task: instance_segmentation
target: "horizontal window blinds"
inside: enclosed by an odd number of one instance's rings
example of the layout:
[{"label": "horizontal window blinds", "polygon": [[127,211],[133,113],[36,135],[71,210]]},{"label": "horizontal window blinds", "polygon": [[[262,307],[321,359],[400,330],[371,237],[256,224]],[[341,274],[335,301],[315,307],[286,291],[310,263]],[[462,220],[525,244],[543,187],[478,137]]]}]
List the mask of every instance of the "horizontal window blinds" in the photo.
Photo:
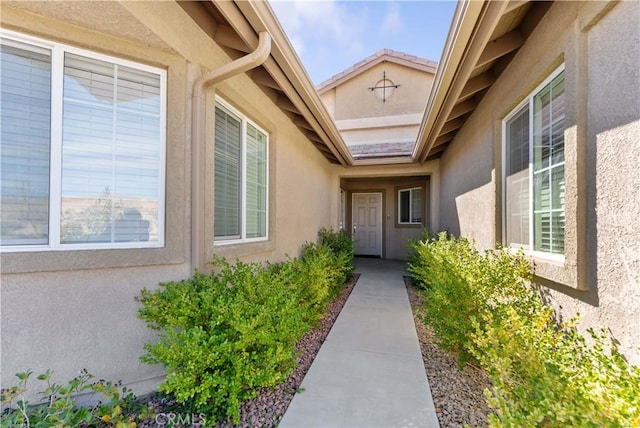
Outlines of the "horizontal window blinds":
[{"label": "horizontal window blinds", "polygon": [[158,227],[161,173],[159,167],[163,150],[161,124],[160,77],[155,74],[95,59],[67,53],[64,60],[62,168],[61,239],[63,243],[158,241]]},{"label": "horizontal window blinds", "polygon": [[51,90],[51,60],[49,51],[41,49],[34,51],[24,50],[7,44],[3,41],[0,51],[0,191],[0,204],[2,208],[0,222],[0,245],[9,245],[47,244],[49,233],[49,181]]},{"label": "horizontal window blinds", "polygon": [[506,148],[507,158],[505,174],[506,216],[506,245],[521,246],[529,246],[529,210],[529,109],[528,104],[506,123]]},{"label": "horizontal window blinds", "polygon": [[248,123],[247,128],[246,153],[246,238],[266,237],[267,227],[266,221],[267,217],[267,147],[266,136],[260,132],[252,125]]},{"label": "horizontal window blinds", "polygon": [[534,218],[534,250],[560,254],[564,253],[565,206],[564,151],[564,73],[561,73],[534,96],[533,103],[534,107],[533,118],[533,142]]},{"label": "horizontal window blinds", "polygon": [[241,237],[241,218],[241,122],[221,108],[216,107],[215,114],[215,174],[214,191],[215,195],[214,224],[214,234],[216,238],[229,239],[237,239]]}]

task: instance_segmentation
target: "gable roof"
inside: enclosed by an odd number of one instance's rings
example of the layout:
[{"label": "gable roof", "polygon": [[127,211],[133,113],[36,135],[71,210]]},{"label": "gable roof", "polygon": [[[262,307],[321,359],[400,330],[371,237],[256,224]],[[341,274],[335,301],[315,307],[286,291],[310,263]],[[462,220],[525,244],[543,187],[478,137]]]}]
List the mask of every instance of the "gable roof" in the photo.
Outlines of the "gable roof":
[{"label": "gable roof", "polygon": [[[385,61],[436,74],[412,155],[402,158],[409,162],[419,162],[439,158],[495,81],[505,69],[548,10],[553,2],[536,2],[525,0],[494,1],[488,0],[460,0],[457,5],[440,63],[387,49],[381,50],[314,88],[300,60],[267,2],[249,2],[241,0],[222,2],[212,0],[208,2],[179,2],[186,10],[188,5],[204,5],[218,23],[209,32],[214,40],[229,52],[232,59],[252,51],[258,44],[258,32],[267,31],[272,37],[272,52],[263,65],[247,73],[329,161],[344,166],[358,165],[363,161],[354,159],[320,97],[325,92]],[[383,164],[396,160],[387,155],[378,158],[374,163]]]},{"label": "gable roof", "polygon": [[318,85],[317,89],[320,94],[324,93],[332,89],[383,62],[389,62],[430,73],[435,74],[437,66],[436,62],[423,58],[388,49],[383,49],[362,60]]}]

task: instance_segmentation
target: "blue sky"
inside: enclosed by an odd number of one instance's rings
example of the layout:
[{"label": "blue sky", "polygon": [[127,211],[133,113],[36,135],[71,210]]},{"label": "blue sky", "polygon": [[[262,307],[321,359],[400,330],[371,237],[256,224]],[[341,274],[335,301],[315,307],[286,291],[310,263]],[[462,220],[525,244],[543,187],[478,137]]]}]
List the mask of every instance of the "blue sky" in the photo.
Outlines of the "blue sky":
[{"label": "blue sky", "polygon": [[381,49],[388,48],[435,61],[439,61],[455,7],[455,1],[347,1],[325,0],[270,0],[270,3],[311,78],[316,85]]}]

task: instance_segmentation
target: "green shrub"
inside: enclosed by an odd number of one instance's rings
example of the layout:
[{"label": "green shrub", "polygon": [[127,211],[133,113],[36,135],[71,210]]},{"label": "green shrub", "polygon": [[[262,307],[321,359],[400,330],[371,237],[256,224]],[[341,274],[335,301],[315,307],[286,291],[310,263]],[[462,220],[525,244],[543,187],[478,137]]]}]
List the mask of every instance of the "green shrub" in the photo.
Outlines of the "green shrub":
[{"label": "green shrub", "polygon": [[547,308],[528,319],[512,310],[507,310],[508,316],[500,322],[488,322],[486,330],[478,330],[473,338],[477,348],[476,354],[481,365],[487,369],[493,385],[491,391],[485,391],[489,405],[497,412],[489,417],[492,426],[520,426],[623,427],[640,426],[640,369],[628,365],[618,352],[614,343],[607,346],[605,336],[590,331],[594,345],[588,346],[584,337],[578,333],[573,321],[562,329],[557,329],[551,309]]},{"label": "green shrub", "polygon": [[507,304],[520,313],[529,313],[535,309],[538,298],[527,282],[531,276],[529,264],[522,254],[515,255],[504,249],[489,251],[481,255],[468,240],[463,238],[457,239],[449,237],[444,233],[421,240],[414,241],[411,245],[412,254],[408,269],[417,284],[425,289],[425,320],[434,330],[439,345],[445,349],[455,352],[460,364],[464,364],[473,358],[471,336],[473,330],[471,326],[474,321],[483,325],[483,315],[490,312],[499,317]]},{"label": "green shrub", "polygon": [[253,397],[258,387],[273,386],[287,378],[295,363],[295,343],[307,329],[305,308],[299,305],[298,292],[280,275],[274,275],[272,270],[264,269],[259,265],[239,262],[233,267],[223,260],[215,260],[218,272],[207,276],[197,272],[191,280],[162,284],[158,291],[143,290],[139,299],[143,306],[138,315],[151,327],[161,331],[159,342],[144,345],[147,352],[141,359],[150,364],[165,364],[167,375],[161,389],[174,395],[178,401],[189,405],[201,412],[209,412],[215,416],[238,417],[241,400]]},{"label": "green shrub", "polygon": [[[104,426],[135,427],[135,417],[131,415],[136,407],[133,394],[125,387],[120,389],[119,385],[102,380],[91,383],[92,375],[83,370],[79,376],[71,380],[65,385],[51,382],[52,372],[48,370],[36,378],[43,383],[42,390],[38,391],[39,401],[33,405],[27,401],[26,394],[29,390],[27,384],[33,372],[29,371],[17,373],[18,384],[2,391],[2,407],[6,407],[1,419],[0,427],[32,426],[43,427],[76,426],[82,425],[95,426],[100,425]],[[78,406],[77,401],[80,394],[96,393],[106,400],[92,407]]]},{"label": "green shrub", "polygon": [[543,303],[535,289],[530,286],[531,272],[524,255],[498,249],[481,254],[465,239],[448,238],[443,234],[412,243],[413,254],[409,268],[423,289],[426,312],[425,321],[430,324],[443,347],[457,351],[461,363],[473,359],[488,371],[493,387],[485,392],[488,404],[497,412],[489,420],[491,425],[513,427],[528,426],[617,427],[640,426],[640,369],[629,365],[619,353],[615,343],[607,343],[605,334],[597,335],[591,331],[593,345],[588,346],[585,338],[578,333],[574,320],[563,326],[557,325],[551,308]]},{"label": "green shrub", "polygon": [[335,231],[331,228],[321,228],[318,234],[319,236],[319,242],[326,245],[331,249],[338,259],[337,262],[340,267],[340,271],[343,276],[341,279],[342,283],[349,281],[353,273],[354,269],[353,261],[355,252],[354,243],[351,234],[344,230]]},{"label": "green shrub", "polygon": [[336,254],[327,244],[305,244],[302,259],[293,259],[264,267],[258,264],[238,262],[233,266],[223,259],[213,259],[214,269],[208,276],[197,271],[192,278],[178,282],[162,283],[156,291],[144,289],[137,299],[142,305],[138,315],[151,328],[159,331],[159,342],[145,344],[146,353],[141,359],[147,363],[164,365],[168,374],[160,389],[174,396],[180,402],[200,413],[207,413],[215,419],[230,418],[237,421],[241,402],[255,396],[258,388],[274,386],[287,379],[296,364],[295,344],[312,325],[324,316],[328,302],[344,282],[347,266],[343,250]]}]

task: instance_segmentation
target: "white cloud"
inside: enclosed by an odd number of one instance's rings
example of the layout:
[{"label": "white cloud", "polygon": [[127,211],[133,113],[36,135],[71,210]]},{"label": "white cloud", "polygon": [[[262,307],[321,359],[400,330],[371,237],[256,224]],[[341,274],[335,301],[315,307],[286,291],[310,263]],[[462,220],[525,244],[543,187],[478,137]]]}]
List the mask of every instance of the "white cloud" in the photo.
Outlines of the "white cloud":
[{"label": "white cloud", "polygon": [[337,54],[344,51],[360,53],[362,50],[366,16],[356,13],[348,7],[348,3],[339,3],[334,0],[322,1],[314,0],[280,1],[274,0],[271,4],[287,35],[301,57],[307,46],[316,46],[321,44],[324,48],[332,45],[331,49]]},{"label": "white cloud", "polygon": [[302,38],[298,36],[288,36],[293,47],[299,56],[302,57],[305,53],[305,44],[303,38]]},{"label": "white cloud", "polygon": [[399,6],[395,3],[389,3],[383,22],[381,26],[381,32],[384,34],[391,34],[395,33],[403,28],[404,24],[403,20],[401,15]]}]

